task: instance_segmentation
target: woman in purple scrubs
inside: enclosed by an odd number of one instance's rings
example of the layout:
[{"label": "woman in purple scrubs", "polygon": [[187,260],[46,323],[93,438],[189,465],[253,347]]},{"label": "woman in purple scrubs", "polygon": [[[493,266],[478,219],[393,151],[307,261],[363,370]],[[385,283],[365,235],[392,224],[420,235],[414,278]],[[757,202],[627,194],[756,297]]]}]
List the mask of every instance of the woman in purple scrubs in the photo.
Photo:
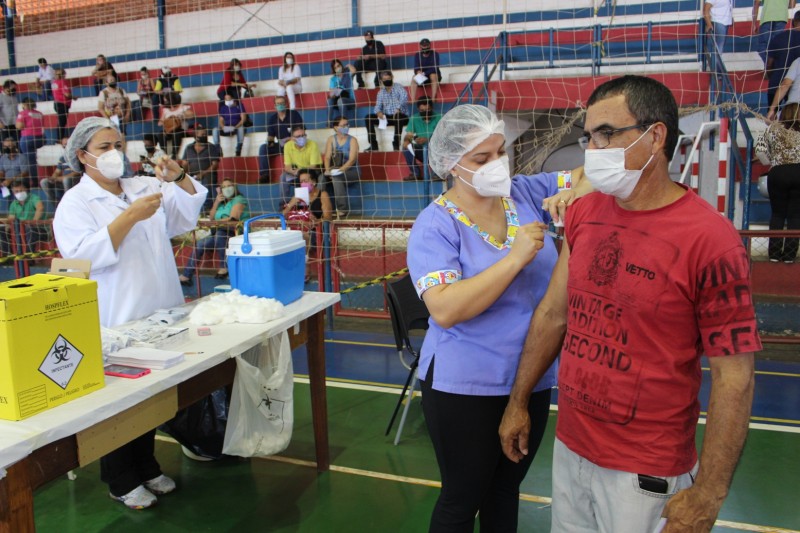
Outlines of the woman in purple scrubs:
[{"label": "woman in purple scrubs", "polygon": [[[483,531],[516,531],[520,487],[540,442],[548,419],[551,390],[556,384],[556,365],[548,371],[531,396],[529,409],[532,425],[528,456],[518,464],[510,461],[502,453],[498,430],[514,379],[532,313],[545,292],[558,255],[554,242],[545,232],[550,217],[542,209],[544,199],[558,194],[559,172],[510,177],[503,122],[484,106],[462,105],[445,114],[429,141],[429,165],[439,177],[452,177],[453,186],[424,209],[417,218],[410,235],[407,261],[412,279],[431,314],[418,369],[423,391],[423,410],[440,469],[442,489],[431,518],[430,531],[473,531],[476,513]],[[560,198],[572,199],[579,188]],[[573,180],[582,172],[572,171]]]}]

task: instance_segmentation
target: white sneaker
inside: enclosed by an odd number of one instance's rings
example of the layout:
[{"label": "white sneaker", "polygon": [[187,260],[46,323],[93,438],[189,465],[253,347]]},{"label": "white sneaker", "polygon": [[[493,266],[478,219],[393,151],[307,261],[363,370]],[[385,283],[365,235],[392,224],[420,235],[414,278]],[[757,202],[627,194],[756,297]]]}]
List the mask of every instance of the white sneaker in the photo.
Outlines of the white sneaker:
[{"label": "white sneaker", "polygon": [[182,450],[185,456],[193,460],[203,462],[207,462],[214,461],[215,459],[208,457],[203,456],[196,454],[188,448],[182,445],[181,446]]},{"label": "white sneaker", "polygon": [[144,487],[153,494],[162,495],[172,492],[176,489],[176,484],[172,479],[162,474],[155,478],[144,482]]},{"label": "white sneaker", "polygon": [[131,509],[138,510],[149,508],[157,503],[157,497],[152,493],[146,489],[143,485],[140,485],[128,493],[119,497],[109,493],[109,496],[113,499],[121,502],[127,507]]}]

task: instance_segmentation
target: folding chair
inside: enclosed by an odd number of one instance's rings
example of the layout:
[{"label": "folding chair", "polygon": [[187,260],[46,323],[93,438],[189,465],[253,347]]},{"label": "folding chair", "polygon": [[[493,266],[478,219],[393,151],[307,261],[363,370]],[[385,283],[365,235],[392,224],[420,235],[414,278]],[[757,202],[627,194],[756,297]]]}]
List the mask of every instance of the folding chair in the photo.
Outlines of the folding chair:
[{"label": "folding chair", "polygon": [[[419,351],[413,346],[408,332],[414,330],[428,330],[429,313],[423,301],[418,297],[411,277],[407,275],[387,284],[387,298],[396,345],[401,363],[409,370],[409,374],[385,434],[388,436],[408,390],[407,401],[400,421],[394,443],[398,444],[417,382],[417,370],[419,358]],[[413,358],[410,364],[406,363],[404,355],[406,349]]]}]

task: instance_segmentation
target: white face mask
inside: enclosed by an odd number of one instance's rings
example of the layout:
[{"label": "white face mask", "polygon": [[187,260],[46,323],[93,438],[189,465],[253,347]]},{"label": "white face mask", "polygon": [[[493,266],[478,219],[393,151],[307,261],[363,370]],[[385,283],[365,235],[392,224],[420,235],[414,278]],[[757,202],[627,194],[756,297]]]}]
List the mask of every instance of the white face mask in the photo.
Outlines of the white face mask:
[{"label": "white face mask", "polygon": [[19,203],[24,203],[28,197],[28,193],[23,191],[24,192],[14,193],[14,195],[16,199]]},{"label": "white face mask", "polygon": [[231,198],[234,196],[235,192],[235,188],[232,186],[227,186],[222,188],[222,192],[224,197],[227,198]]},{"label": "white face mask", "polygon": [[99,171],[105,178],[112,180],[120,179],[124,172],[124,162],[122,153],[118,150],[114,149],[105,152],[99,156],[92,154],[85,150],[86,154],[96,158],[97,167],[85,163],[89,167]]},{"label": "white face mask", "polygon": [[511,183],[509,159],[507,155],[501,157],[483,165],[474,171],[457,164],[458,167],[469,172],[473,173],[472,184],[455,174],[465,184],[475,189],[478,194],[485,197],[500,197],[509,196],[511,189]]},{"label": "white face mask", "polygon": [[236,64],[233,68],[233,69],[235,72],[239,72],[241,69],[241,67],[237,65]]},{"label": "white face mask", "polygon": [[286,64],[289,65],[293,65],[294,63],[294,59],[292,58],[287,58],[286,60]]},{"label": "white face mask", "polygon": [[234,101],[232,100],[225,100],[224,102],[226,106],[231,107],[234,105]]},{"label": "white face mask", "polygon": [[651,156],[642,168],[637,170],[629,170],[625,168],[625,152],[633,146],[652,129],[652,124],[644,133],[626,148],[585,149],[584,174],[595,189],[605,194],[624,200],[631,196],[644,170],[651,162],[655,154]]}]

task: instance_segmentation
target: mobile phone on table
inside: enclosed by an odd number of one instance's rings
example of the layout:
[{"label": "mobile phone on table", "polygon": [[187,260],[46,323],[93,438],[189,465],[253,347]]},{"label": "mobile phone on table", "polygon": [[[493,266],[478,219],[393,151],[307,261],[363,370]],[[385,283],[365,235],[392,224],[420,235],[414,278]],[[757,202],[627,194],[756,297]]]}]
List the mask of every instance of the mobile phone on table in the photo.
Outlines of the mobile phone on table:
[{"label": "mobile phone on table", "polygon": [[112,364],[104,367],[104,372],[106,375],[133,379],[139,378],[150,373],[150,369],[116,364]]}]

